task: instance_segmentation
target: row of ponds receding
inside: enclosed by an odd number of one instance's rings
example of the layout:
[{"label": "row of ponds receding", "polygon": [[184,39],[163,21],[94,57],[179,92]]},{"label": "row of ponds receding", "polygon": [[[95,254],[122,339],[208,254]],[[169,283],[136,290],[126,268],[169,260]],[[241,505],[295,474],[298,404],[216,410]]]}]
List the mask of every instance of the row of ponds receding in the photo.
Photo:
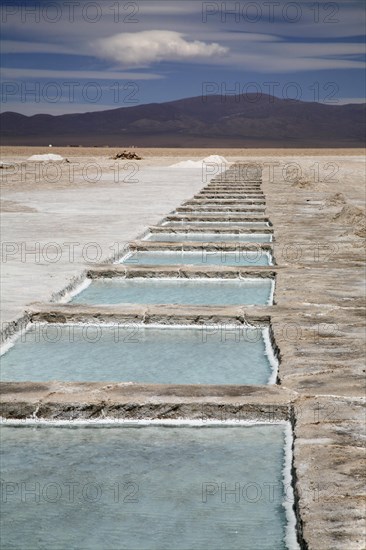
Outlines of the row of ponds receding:
[{"label": "row of ponds receding", "polygon": [[292,431],[288,422],[248,423],[205,421],[145,422],[113,423],[102,417],[87,425],[77,422],[83,404],[77,404],[77,393],[81,383],[91,382],[164,385],[173,395],[177,386],[188,385],[206,387],[209,396],[215,387],[276,384],[278,364],[267,307],[273,304],[275,287],[272,224],[266,216],[260,177],[242,178],[242,165],[235,165],[130,245],[128,251],[113,263],[89,270],[86,280],[70,292],[61,296],[53,314],[40,316],[9,342],[2,358],[2,381],[28,384],[56,381],[75,384],[75,405],[70,405],[72,423],[36,424],[37,413],[23,423],[6,421],[2,428],[2,516],[1,533],[3,547],[27,549],[59,548],[129,550],[197,549],[292,550],[298,548],[291,476],[292,454]]},{"label": "row of ponds receding", "polygon": [[[76,327],[65,322],[30,325],[4,356],[1,375],[3,381],[45,381],[49,380],[76,381],[114,381],[169,384],[274,384],[277,376],[277,362],[272,349],[269,323],[231,325],[230,314],[224,323],[209,317],[207,323],[179,320],[179,316],[186,308],[242,308],[272,305],[275,287],[275,275],[270,268],[273,264],[272,246],[273,232],[270,221],[265,214],[265,202],[260,180],[250,182],[237,178],[235,166],[168,216],[157,227],[151,227],[138,241],[130,243],[129,250],[113,264],[91,275],[68,296],[72,307],[110,307],[177,307],[173,327],[171,321],[141,323],[135,319],[118,326],[118,335],[113,324],[94,323],[97,316],[90,314],[90,323]],[[209,208],[213,197],[224,195],[233,205],[215,203],[215,222],[207,221],[207,214],[196,210],[197,200],[200,209]],[[250,210],[232,214],[230,208],[236,208],[237,196],[243,210],[247,201],[250,209],[255,201],[260,203],[261,212],[253,215]],[[180,217],[179,228],[168,229],[169,219]],[[189,210],[189,214],[178,214],[183,210]],[[246,230],[239,223],[247,224]]]}]

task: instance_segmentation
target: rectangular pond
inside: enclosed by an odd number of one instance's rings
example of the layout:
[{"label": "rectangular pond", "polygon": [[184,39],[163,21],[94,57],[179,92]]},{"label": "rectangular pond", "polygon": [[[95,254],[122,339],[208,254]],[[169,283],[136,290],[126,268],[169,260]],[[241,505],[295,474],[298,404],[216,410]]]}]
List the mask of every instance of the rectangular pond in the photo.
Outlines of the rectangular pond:
[{"label": "rectangular pond", "polygon": [[181,212],[197,211],[201,212],[208,211],[233,212],[241,212],[254,209],[260,210],[265,208],[265,201],[258,200],[234,201],[216,201],[211,199],[194,202],[189,202],[178,208],[177,212]]},{"label": "rectangular pond", "polygon": [[[228,221],[232,222],[233,216],[239,216],[244,219],[252,216],[261,217],[265,217],[265,209],[251,209],[253,210],[239,211],[231,211],[221,210],[223,211],[216,210],[212,211],[208,210],[195,211],[186,211],[178,212],[174,213],[174,216],[181,216],[195,219],[197,217],[202,219],[202,217],[215,218],[219,218],[219,221]],[[206,220],[211,222],[211,219]]]},{"label": "rectangular pond", "polygon": [[194,195],[195,198],[199,198],[206,197],[212,195],[216,197],[223,198],[234,198],[238,199],[248,197],[248,198],[259,197],[264,198],[265,196],[263,192],[259,190],[248,190],[236,191],[234,190],[206,189]]},{"label": "rectangular pond", "polygon": [[196,251],[135,251],[131,252],[121,259],[120,263],[128,265],[206,265],[229,266],[244,266],[255,265],[260,266],[271,265],[271,259],[270,254],[266,251],[259,249],[255,251],[242,250],[232,251],[220,250],[208,251],[204,250]]},{"label": "rectangular pond", "polygon": [[173,384],[266,384],[275,382],[277,366],[268,337],[268,328],[251,328],[232,325],[217,325],[213,327],[192,327],[148,326],[140,324],[116,322],[110,325],[35,324],[18,338],[10,349],[1,357],[1,381],[45,381],[49,380],[72,381],[104,381]]},{"label": "rectangular pond", "polygon": [[225,205],[225,201],[236,201],[236,203],[248,203],[248,201],[256,201],[260,200],[265,202],[265,197],[262,195],[237,195],[233,196],[232,194],[218,194],[211,193],[207,194],[197,195],[193,197],[193,200],[208,201],[213,200],[217,201],[216,204],[220,204]]},{"label": "rectangular pond", "polygon": [[265,278],[234,280],[230,279],[187,279],[135,278],[129,279],[116,278],[112,279],[98,279],[92,280],[88,287],[73,298],[72,303],[83,304],[114,304],[125,303],[148,304],[219,305],[265,305],[272,301],[272,291],[273,283],[272,279]]},{"label": "rectangular pond", "polygon": [[24,550],[53,549],[184,550],[285,550],[289,547],[287,541],[294,537],[293,517],[287,506],[291,505],[292,493],[283,481],[287,458],[287,426],[283,424],[265,424],[236,426],[132,425],[105,426],[1,426],[3,491],[1,525],[2,548]]},{"label": "rectangular pond", "polygon": [[227,221],[223,220],[215,221],[203,221],[200,219],[193,221],[188,221],[184,220],[178,221],[166,221],[161,223],[162,226],[167,227],[171,226],[175,227],[180,226],[205,226],[207,227],[221,225],[225,226],[231,224],[232,226],[247,227],[269,227],[269,223],[264,221]]},{"label": "rectangular pond", "polygon": [[236,209],[230,208],[182,208],[174,212],[174,216],[214,216],[218,214],[221,216],[237,216],[241,215],[245,216],[248,215],[250,216],[259,212],[264,212],[265,208],[264,206],[253,204],[248,205],[241,208]]},{"label": "rectangular pond", "polygon": [[218,243],[223,242],[259,242],[257,243],[271,242],[272,236],[269,232],[268,234],[252,233],[213,233],[195,232],[190,232],[173,233],[165,232],[151,233],[143,239],[148,241],[167,242],[214,242]]},{"label": "rectangular pond", "polygon": [[170,217],[165,221],[172,222],[176,222],[180,223],[188,221],[198,222],[211,222],[216,220],[217,223],[230,223],[234,224],[240,221],[266,223],[268,218],[266,216],[264,212],[246,211],[248,212],[223,212],[219,213],[205,212],[193,212],[180,214],[180,213],[173,214],[174,217]]}]

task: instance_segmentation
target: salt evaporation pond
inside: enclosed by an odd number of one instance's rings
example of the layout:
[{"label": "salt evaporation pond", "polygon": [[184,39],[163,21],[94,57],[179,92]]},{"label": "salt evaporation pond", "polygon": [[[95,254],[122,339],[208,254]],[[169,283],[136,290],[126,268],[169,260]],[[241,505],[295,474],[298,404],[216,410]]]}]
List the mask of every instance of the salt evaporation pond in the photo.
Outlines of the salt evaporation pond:
[{"label": "salt evaporation pond", "polygon": [[3,491],[1,525],[2,547],[25,550],[43,548],[98,550],[102,548],[126,550],[159,550],[164,549],[189,550],[244,550],[285,550],[288,521],[283,503],[290,498],[283,481],[283,469],[285,458],[285,425],[277,424],[247,426],[133,426],[26,427],[1,427],[2,453],[2,485]]},{"label": "salt evaporation pond", "polygon": [[89,286],[73,298],[72,302],[78,304],[113,304],[126,303],[149,304],[175,304],[198,305],[264,305],[269,304],[272,292],[272,280],[268,278],[234,280],[190,279],[166,279],[136,278],[128,279],[117,278],[113,279],[98,279],[91,281]]},{"label": "salt evaporation pond", "polygon": [[265,209],[262,205],[250,204],[247,205],[250,209],[243,207],[243,210],[238,210],[222,209],[216,208],[213,210],[206,208],[197,208],[194,210],[188,208],[175,211],[173,215],[176,216],[215,216],[220,215],[229,217],[242,215],[245,216],[250,216],[254,213],[260,212],[264,212]]},{"label": "salt evaporation pond", "polygon": [[197,226],[209,227],[215,225],[223,225],[224,227],[230,224],[232,226],[247,227],[249,228],[253,226],[267,227],[269,226],[268,222],[262,221],[227,221],[223,220],[219,221],[203,221],[202,219],[198,219],[194,221],[179,220],[181,221],[166,221],[161,224],[162,226],[167,227],[171,226],[175,227],[180,225],[183,226]]},{"label": "salt evaporation pond", "polygon": [[255,251],[241,250],[229,252],[225,250],[208,251],[204,250],[198,251],[135,251],[128,254],[120,260],[120,263],[128,265],[192,265],[241,266],[255,265],[260,266],[271,265],[271,258],[268,252],[259,249]]},{"label": "salt evaporation pond", "polygon": [[267,354],[271,354],[268,342],[268,329],[243,327],[232,325],[218,325],[213,327],[181,328],[168,326],[152,327],[131,323],[117,323],[109,325],[36,324],[18,338],[13,346],[2,357],[1,381],[104,381],[173,384],[261,384],[274,383],[276,379],[276,366]]},{"label": "salt evaporation pond", "polygon": [[175,233],[168,233],[159,232],[150,234],[143,240],[162,242],[185,242],[183,241],[194,242],[256,242],[260,243],[265,242],[271,242],[272,236],[269,232],[268,234],[252,233],[211,233],[197,232]]}]

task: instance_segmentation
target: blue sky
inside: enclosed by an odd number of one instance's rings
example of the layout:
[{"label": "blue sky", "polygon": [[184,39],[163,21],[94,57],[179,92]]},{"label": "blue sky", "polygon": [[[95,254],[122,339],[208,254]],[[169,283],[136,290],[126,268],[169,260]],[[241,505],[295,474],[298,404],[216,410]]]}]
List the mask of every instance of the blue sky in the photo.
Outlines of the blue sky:
[{"label": "blue sky", "polygon": [[364,49],[365,1],[328,2],[300,1],[296,2],[272,1],[240,2],[162,1],[158,0],[126,1],[104,0],[97,2],[78,0],[34,1],[0,0],[2,27],[1,54],[2,76],[2,110],[18,112],[29,115],[40,113],[58,114],[91,111],[212,94],[263,94],[272,93],[278,97],[333,104],[363,102],[365,90],[365,53]]}]

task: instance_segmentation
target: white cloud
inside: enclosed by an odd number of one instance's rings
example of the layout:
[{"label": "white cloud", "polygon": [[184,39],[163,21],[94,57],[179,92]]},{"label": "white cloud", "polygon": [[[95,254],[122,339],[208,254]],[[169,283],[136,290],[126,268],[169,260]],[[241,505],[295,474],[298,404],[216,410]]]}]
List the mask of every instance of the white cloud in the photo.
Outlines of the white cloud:
[{"label": "white cloud", "polygon": [[191,41],[187,40],[183,34],[174,31],[158,30],[152,30],[133,33],[125,33],[117,34],[107,38],[99,39],[94,45],[94,50],[96,55],[117,61],[124,66],[144,66],[163,61],[189,61],[200,60],[223,55],[228,52],[228,48],[222,46],[216,43],[207,43],[197,40]]},{"label": "white cloud", "polygon": [[365,62],[343,59],[339,59],[308,57],[297,58],[296,56],[276,56],[275,53],[271,54],[254,54],[248,53],[246,54],[233,56],[230,60],[231,65],[235,66],[243,70],[250,70],[262,73],[275,72],[279,74],[304,72],[311,71],[319,71],[335,69],[345,69],[343,70],[355,69],[364,70],[365,66]]},{"label": "white cloud", "polygon": [[246,70],[251,70],[260,73],[272,72],[283,73],[295,73],[303,71],[320,71],[334,69],[358,69],[362,71],[365,67],[365,62],[358,57],[364,52],[364,45],[359,43],[294,43],[276,40],[272,42],[259,41],[255,42],[246,42],[244,49],[241,43],[232,45],[232,53],[228,58],[214,60],[217,65],[231,66]]}]

